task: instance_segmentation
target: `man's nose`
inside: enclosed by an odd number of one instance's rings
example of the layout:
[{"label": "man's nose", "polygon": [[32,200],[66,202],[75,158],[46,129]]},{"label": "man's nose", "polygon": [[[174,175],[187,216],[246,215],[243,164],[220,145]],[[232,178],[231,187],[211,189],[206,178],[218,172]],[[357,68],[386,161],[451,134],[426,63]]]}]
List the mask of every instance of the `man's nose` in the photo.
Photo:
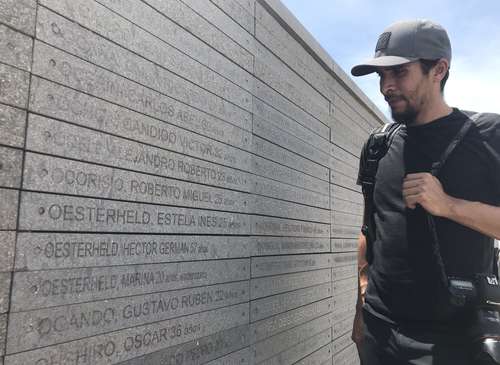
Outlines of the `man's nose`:
[{"label": "man's nose", "polygon": [[389,75],[383,75],[380,79],[380,89],[381,93],[385,96],[395,91],[395,79]]}]

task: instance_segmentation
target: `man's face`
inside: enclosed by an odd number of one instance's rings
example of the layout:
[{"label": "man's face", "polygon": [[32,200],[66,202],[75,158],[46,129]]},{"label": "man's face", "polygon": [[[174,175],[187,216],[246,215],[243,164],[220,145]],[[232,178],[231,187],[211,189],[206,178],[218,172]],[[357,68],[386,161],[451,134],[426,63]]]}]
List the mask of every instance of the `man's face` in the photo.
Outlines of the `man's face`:
[{"label": "man's face", "polygon": [[418,61],[392,67],[380,67],[377,71],[380,77],[380,90],[391,109],[392,117],[395,121],[407,124],[413,124],[421,111],[428,105],[428,101],[431,96],[432,86],[430,74],[424,74]]}]

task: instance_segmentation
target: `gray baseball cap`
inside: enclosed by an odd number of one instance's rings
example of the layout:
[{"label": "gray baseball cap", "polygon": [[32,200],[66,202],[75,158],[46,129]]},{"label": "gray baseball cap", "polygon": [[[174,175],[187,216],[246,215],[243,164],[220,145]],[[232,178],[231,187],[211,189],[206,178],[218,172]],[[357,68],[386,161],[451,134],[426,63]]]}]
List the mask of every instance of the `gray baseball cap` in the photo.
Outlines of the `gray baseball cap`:
[{"label": "gray baseball cap", "polygon": [[429,20],[412,20],[396,22],[390,26],[379,36],[375,51],[374,58],[352,68],[351,72],[353,76],[360,76],[375,72],[377,67],[389,67],[403,64],[421,59],[434,60],[443,58],[451,62],[451,45],[446,30],[440,25]]}]

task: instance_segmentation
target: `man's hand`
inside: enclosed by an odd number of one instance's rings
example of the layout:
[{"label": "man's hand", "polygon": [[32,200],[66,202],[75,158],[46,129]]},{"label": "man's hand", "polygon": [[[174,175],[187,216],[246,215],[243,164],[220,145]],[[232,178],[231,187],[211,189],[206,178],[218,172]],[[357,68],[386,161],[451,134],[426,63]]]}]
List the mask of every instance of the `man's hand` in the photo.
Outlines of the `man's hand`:
[{"label": "man's hand", "polygon": [[444,217],[448,216],[450,211],[453,200],[453,198],[446,194],[439,180],[429,173],[416,173],[406,175],[403,181],[403,187],[402,191],[404,201],[407,207],[414,210],[419,203],[426,211],[435,216],[439,216]]}]

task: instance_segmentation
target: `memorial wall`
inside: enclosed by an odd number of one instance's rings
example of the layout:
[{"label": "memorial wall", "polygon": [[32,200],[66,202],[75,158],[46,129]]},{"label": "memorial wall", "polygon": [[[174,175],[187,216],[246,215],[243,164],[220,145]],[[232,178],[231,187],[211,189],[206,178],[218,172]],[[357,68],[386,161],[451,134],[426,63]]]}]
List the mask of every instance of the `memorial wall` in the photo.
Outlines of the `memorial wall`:
[{"label": "memorial wall", "polygon": [[362,194],[355,184],[360,148],[371,130],[384,122],[384,117],[278,0],[0,0],[0,365],[34,365],[335,364],[358,364],[357,353],[350,339],[357,290],[356,249],[362,216]]}]

